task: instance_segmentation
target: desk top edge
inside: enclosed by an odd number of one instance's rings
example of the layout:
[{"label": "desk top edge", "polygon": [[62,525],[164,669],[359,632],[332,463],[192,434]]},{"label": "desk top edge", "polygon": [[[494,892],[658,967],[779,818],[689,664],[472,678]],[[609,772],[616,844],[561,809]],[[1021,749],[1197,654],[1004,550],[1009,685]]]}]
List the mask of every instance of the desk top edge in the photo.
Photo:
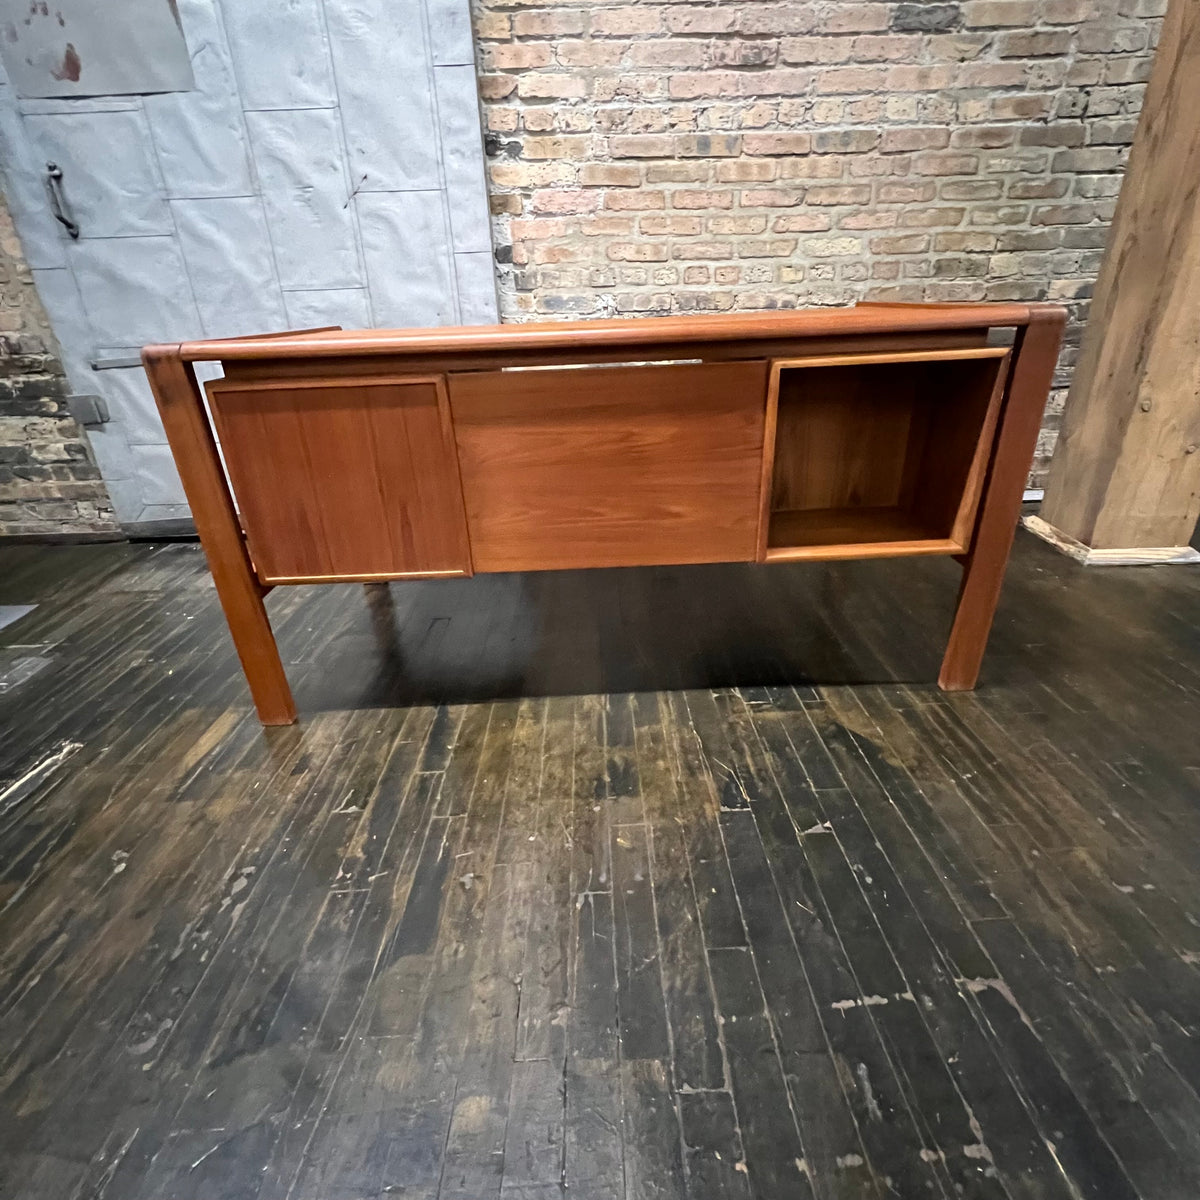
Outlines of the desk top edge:
[{"label": "desk top edge", "polygon": [[873,305],[750,313],[724,314],[407,329],[334,330],[244,338],[190,341],[170,346],[149,346],[143,352],[146,359],[177,355],[186,361],[216,361],[478,353],[565,348],[595,349],[605,347],[744,341],[1023,326],[1039,315],[1066,314],[1059,305],[1014,303],[979,303],[958,305]]}]

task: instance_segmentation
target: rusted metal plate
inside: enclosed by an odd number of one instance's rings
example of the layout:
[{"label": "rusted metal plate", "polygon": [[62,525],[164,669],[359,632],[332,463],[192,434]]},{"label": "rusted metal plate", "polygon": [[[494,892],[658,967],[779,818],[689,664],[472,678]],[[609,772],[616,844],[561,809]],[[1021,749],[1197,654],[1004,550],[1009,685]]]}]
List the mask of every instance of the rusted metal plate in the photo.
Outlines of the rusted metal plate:
[{"label": "rusted metal plate", "polygon": [[28,98],[140,94],[191,90],[193,75],[175,0],[124,0],[118,5],[97,5],[86,0],[0,0],[0,53],[18,96]]}]

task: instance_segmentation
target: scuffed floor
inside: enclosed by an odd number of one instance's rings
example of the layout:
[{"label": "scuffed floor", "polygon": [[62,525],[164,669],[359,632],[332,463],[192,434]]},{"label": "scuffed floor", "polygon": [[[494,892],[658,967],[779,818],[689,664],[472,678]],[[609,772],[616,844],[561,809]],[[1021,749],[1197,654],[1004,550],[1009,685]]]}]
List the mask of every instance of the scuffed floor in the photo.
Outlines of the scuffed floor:
[{"label": "scuffed floor", "polygon": [[956,572],[944,561],[559,573],[363,588],[277,589],[268,601],[303,716],[296,728],[263,731],[254,718],[199,550],[193,546],[0,547],[0,605],[37,605],[0,632],[0,661],[41,660],[0,695],[0,1194],[37,1200],[350,1200],[386,1196],[445,1200],[942,1197],[1196,1200],[1200,1183],[1200,571],[1184,568],[1085,570],[1021,535],[980,691],[951,697],[932,687]]}]

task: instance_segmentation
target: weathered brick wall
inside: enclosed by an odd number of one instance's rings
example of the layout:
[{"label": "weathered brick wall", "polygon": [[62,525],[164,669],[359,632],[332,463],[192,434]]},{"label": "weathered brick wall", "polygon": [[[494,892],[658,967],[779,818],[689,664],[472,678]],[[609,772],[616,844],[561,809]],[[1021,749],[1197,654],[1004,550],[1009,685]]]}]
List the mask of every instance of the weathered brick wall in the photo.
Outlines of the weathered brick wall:
[{"label": "weathered brick wall", "polygon": [[476,23],[504,319],[722,311],[849,303],[864,297],[933,300],[1053,299],[1069,304],[1073,319],[1033,478],[1037,484],[1048,457],[1140,103],[1165,0],[967,0],[941,3],[740,0],[598,4],[477,0]]},{"label": "weathered brick wall", "polygon": [[82,431],[65,407],[68,388],[48,321],[24,259],[5,204],[0,195],[0,537],[14,535],[86,535],[119,532],[108,497]]}]

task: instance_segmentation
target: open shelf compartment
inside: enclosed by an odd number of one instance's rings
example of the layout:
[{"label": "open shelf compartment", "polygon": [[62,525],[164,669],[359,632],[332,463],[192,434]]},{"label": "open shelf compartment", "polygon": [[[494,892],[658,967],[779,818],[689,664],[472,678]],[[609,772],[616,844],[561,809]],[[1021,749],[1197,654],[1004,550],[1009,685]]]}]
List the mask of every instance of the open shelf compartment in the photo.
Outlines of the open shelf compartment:
[{"label": "open shelf compartment", "polygon": [[768,561],[963,553],[969,544],[999,413],[1009,355],[1004,347],[973,348],[776,360],[772,365],[764,464],[764,508],[760,557]]}]

